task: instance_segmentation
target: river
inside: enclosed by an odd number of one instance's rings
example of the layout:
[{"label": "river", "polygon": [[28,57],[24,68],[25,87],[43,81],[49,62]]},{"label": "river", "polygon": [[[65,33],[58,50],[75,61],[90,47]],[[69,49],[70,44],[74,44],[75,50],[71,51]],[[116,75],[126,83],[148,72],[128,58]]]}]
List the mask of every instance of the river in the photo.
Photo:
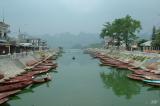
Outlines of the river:
[{"label": "river", "polygon": [[[93,59],[87,54],[83,54],[83,50],[66,50],[62,57],[57,60],[58,64],[57,72],[49,72],[53,76],[53,80],[47,83],[31,86],[25,89],[19,94],[11,98],[11,100],[1,106],[160,106],[160,88],[156,88],[150,87],[136,81],[131,80],[126,77],[126,74],[131,73],[127,70],[122,70],[110,67],[99,67],[99,60]],[[73,56],[75,56],[76,60],[72,60]]]}]

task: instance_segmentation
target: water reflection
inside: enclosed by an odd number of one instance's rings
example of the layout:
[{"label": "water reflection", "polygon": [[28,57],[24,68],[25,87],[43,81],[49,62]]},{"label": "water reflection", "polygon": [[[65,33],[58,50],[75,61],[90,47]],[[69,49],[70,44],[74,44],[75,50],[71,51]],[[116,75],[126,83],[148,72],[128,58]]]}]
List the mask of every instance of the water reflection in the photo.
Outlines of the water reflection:
[{"label": "water reflection", "polygon": [[46,82],[46,87],[50,88],[50,86],[49,82]]},{"label": "water reflection", "polygon": [[[143,86],[137,82],[130,80],[124,76],[128,73],[128,71],[122,70],[118,70],[114,68],[104,67],[99,67],[98,63],[100,62],[97,60],[91,60],[91,57],[87,55],[83,55],[81,52],[71,53],[66,52],[63,57],[58,59],[58,65],[59,65],[57,69],[58,74],[57,74],[52,78],[56,79],[50,82],[42,84],[37,84],[32,86],[26,89],[30,89],[27,94],[23,94],[17,95],[22,98],[20,99],[22,100],[15,100],[8,102],[12,106],[53,106],[51,105],[58,106],[114,106],[119,106],[117,105],[124,106],[149,106],[153,105],[156,106],[160,106],[159,91],[155,89],[149,89],[150,87]],[[76,60],[71,60],[72,56],[76,56]],[[102,81],[105,83],[102,85]],[[102,73],[99,74],[100,70]],[[105,85],[104,89],[103,85]],[[70,65],[65,65],[68,64]]]},{"label": "water reflection", "polygon": [[33,89],[40,86],[45,85],[46,85],[47,89],[48,88],[50,87],[50,82],[47,82],[39,84],[34,84],[27,89],[34,92]]},{"label": "water reflection", "polygon": [[140,93],[140,89],[141,89],[140,85],[138,83],[131,80],[128,80],[127,76],[126,78],[126,74],[128,74],[128,72],[129,71],[116,69],[114,68],[109,69],[112,71],[108,72],[101,72],[100,75],[102,80],[105,85],[106,88],[109,89],[111,88],[114,93],[118,96],[120,97],[121,96],[125,96],[127,100],[128,99],[130,99],[134,96],[132,95],[136,95]]},{"label": "water reflection", "polygon": [[12,106],[10,104],[6,103],[2,104],[0,105],[2,106]]},{"label": "water reflection", "polygon": [[[29,93],[34,93],[35,92],[34,89],[40,86],[45,85],[46,85],[47,89],[48,88],[50,87],[50,83],[48,82],[40,84],[34,84],[24,89],[19,93],[18,94],[18,95],[12,96],[8,98],[12,101],[18,100],[22,99],[18,96],[22,94]],[[1,105],[0,106],[10,106],[10,104],[9,103],[5,103]]]},{"label": "water reflection", "polygon": [[160,93],[160,88],[156,87],[151,87],[146,90],[148,91],[159,91]]},{"label": "water reflection", "polygon": [[[60,62],[60,65],[64,65],[66,67],[74,64],[75,65],[79,65],[77,66],[81,65],[80,66],[88,65],[92,64],[89,62],[94,62],[92,61],[88,62],[87,59],[88,61],[88,55],[83,55],[83,50],[82,52],[79,48],[79,50],[77,49],[76,51],[72,50],[74,51],[70,50],[66,50],[65,53],[65,57],[63,57],[63,61]],[[75,57],[75,60],[71,59],[74,57]],[[60,57],[59,61],[61,59]],[[89,58],[91,58],[90,56]]]},{"label": "water reflection", "polygon": [[9,97],[10,100],[18,100],[22,99],[18,96],[17,95]]},{"label": "water reflection", "polygon": [[147,89],[147,91],[152,92],[156,92],[156,94],[159,100],[160,100],[160,88],[155,87],[151,87]]},{"label": "water reflection", "polygon": [[27,88],[23,89],[19,94],[30,93],[34,93],[33,89]]}]

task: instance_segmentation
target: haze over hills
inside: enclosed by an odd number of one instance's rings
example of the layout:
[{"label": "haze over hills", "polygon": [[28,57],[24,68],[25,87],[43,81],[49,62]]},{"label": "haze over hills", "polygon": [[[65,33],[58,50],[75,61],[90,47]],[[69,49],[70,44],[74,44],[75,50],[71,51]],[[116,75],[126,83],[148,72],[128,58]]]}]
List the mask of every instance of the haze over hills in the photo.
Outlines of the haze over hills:
[{"label": "haze over hills", "polygon": [[[40,35],[42,36],[36,36],[39,37],[47,41],[49,47],[51,48],[55,48],[60,46],[64,48],[82,48],[91,46],[95,46],[95,48],[98,44],[98,46],[101,45],[102,45],[102,41],[103,41],[99,36],[99,34],[91,33],[80,32],[79,34],[75,34],[68,32],[64,32],[66,33],[60,33],[52,35],[48,34]],[[141,39],[145,39],[149,40],[150,38],[150,34],[146,33],[142,33],[144,34],[140,34],[139,36]]]},{"label": "haze over hills", "polygon": [[103,40],[101,38],[100,40],[99,34],[90,33],[86,33],[82,32],[76,35],[77,34],[73,34],[71,33],[67,32],[65,33],[61,33],[53,35],[45,34],[46,35],[42,35],[39,37],[47,41],[49,46],[49,47],[53,48],[61,46],[65,48],[79,48],[87,46],[94,43],[99,43]]}]

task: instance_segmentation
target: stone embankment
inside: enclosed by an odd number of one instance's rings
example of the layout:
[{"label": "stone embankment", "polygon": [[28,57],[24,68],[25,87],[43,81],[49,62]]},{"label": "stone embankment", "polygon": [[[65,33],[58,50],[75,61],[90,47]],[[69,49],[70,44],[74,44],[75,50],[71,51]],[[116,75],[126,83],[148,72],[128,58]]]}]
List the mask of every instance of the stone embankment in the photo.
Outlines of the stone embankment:
[{"label": "stone embankment", "polygon": [[34,63],[33,64],[38,62],[39,60],[40,62],[41,56],[46,55],[44,56],[57,55],[58,50],[52,50],[54,51],[42,52],[38,52],[40,51],[35,52],[21,53],[10,55],[0,56],[0,75],[4,77],[5,78],[1,78],[0,81],[1,82],[2,82],[7,79],[9,79],[18,75],[20,75],[20,74],[25,72],[26,71],[25,68],[30,68],[29,65],[30,63]]},{"label": "stone embankment", "polygon": [[151,53],[147,53],[136,51],[125,51],[115,50],[97,49],[87,49],[83,52],[88,53],[94,58],[98,58],[99,59],[101,63],[100,65],[103,66],[110,66],[115,67],[121,69],[127,69],[133,72],[132,73],[132,74],[127,75],[127,77],[135,80],[139,80],[143,82],[148,85],[159,86],[160,88],[160,56],[159,54]]},{"label": "stone embankment", "polygon": [[94,53],[98,53],[109,56],[110,57],[115,58],[121,61],[130,63],[132,65],[136,67],[140,67],[140,68],[148,70],[149,69],[156,70],[157,73],[160,73],[160,54],[152,53],[148,53],[136,51],[123,51],[117,50],[101,49],[96,49],[88,48],[90,49],[86,49],[85,52],[92,54]]},{"label": "stone embankment", "polygon": [[[56,63],[52,60],[55,60],[58,56],[60,53],[59,49],[54,51],[40,52],[25,53],[25,56],[24,53],[20,54],[15,54],[11,56],[1,56],[0,65],[1,73],[0,92],[0,104],[4,103],[9,100],[9,96],[14,95],[19,92],[24,88],[32,84],[41,83],[46,82],[51,80],[51,76],[48,75],[49,70],[54,69],[57,67],[57,63]],[[44,73],[46,73],[46,75],[47,76],[38,78],[38,75]]]}]

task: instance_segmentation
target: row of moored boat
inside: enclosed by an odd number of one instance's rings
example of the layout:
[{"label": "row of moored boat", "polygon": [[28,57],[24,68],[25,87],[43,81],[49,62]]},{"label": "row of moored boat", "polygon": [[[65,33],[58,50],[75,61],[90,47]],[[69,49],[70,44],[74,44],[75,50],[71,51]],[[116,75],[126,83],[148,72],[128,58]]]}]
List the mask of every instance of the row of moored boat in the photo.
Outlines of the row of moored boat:
[{"label": "row of moored boat", "polygon": [[128,78],[135,80],[141,81],[148,85],[156,86],[160,87],[160,75],[156,73],[155,74],[155,70],[147,69],[142,69],[139,67],[134,66],[129,62],[124,62],[116,58],[112,57],[111,57],[106,54],[105,55],[101,53],[96,51],[97,52],[89,51],[85,51],[85,53],[89,53],[93,58],[97,58],[99,59],[101,63],[100,65],[103,66],[110,66],[122,69],[127,69],[133,72],[132,73],[132,74],[127,75]]},{"label": "row of moored boat", "polygon": [[[9,97],[18,93],[23,89],[29,86],[30,85],[40,83],[46,82],[51,80],[51,78],[48,74],[49,70],[54,69],[57,67],[57,63],[53,63],[53,59],[52,56],[48,56],[48,57],[41,58],[40,60],[35,62],[36,61],[31,61],[26,64],[30,67],[32,68],[28,68],[26,72],[13,78],[11,78],[0,83],[0,104],[4,103],[9,100]],[[37,76],[40,74],[42,74],[43,73],[48,73],[45,76],[41,77]]]}]

